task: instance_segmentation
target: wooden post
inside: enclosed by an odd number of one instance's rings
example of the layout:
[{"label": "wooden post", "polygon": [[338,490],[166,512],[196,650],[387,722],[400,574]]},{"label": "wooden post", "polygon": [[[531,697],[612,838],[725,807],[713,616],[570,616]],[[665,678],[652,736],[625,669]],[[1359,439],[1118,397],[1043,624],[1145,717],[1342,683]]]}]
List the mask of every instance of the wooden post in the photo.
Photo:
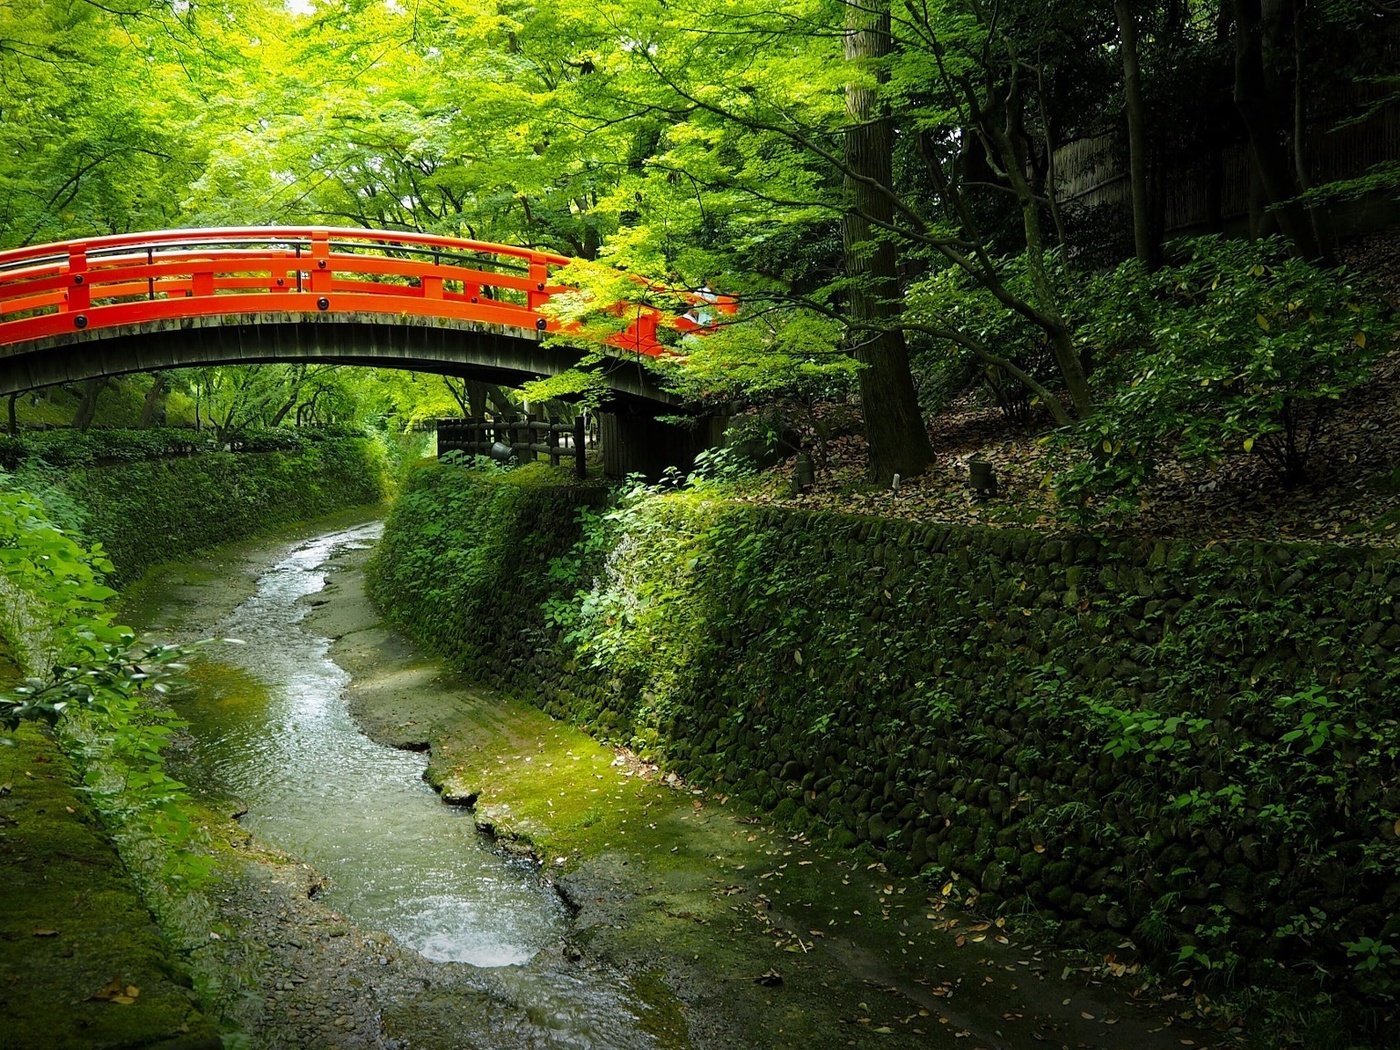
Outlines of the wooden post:
[{"label": "wooden post", "polygon": [[548,428],[546,432],[546,443],[550,451],[548,454],[551,466],[558,467],[560,462],[558,450],[559,446],[559,438],[556,421],[550,419]]},{"label": "wooden post", "polygon": [[585,429],[586,421],[584,412],[579,412],[575,417],[572,436],[573,440],[575,457],[575,476],[580,479],[586,478],[587,473],[585,458]]}]

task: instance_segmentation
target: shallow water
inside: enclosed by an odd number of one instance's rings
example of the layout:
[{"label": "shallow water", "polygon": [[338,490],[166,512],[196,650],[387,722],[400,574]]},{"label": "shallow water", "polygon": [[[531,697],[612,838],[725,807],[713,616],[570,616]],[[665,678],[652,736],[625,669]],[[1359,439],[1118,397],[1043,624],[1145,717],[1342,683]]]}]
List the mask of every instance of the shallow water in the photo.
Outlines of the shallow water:
[{"label": "shallow water", "polygon": [[467,813],[443,805],[422,779],[426,757],[377,745],[362,734],[351,720],[341,694],[349,678],[327,655],[330,643],[301,626],[309,607],[302,599],[324,588],[327,562],[340,552],[370,546],[383,529],[379,522],[323,535],[298,545],[259,579],[256,593],[216,627],[214,632],[246,643],[221,648],[216,665],[203,667],[200,677],[215,688],[196,689],[178,705],[191,724],[194,742],[180,775],[201,792],[236,798],[249,808],[241,823],[260,838],[308,862],[331,880],[323,900],[359,923],[383,930],[430,959],[494,967],[525,963],[564,932],[567,915],[559,899],[526,862],[507,859],[490,850]]}]

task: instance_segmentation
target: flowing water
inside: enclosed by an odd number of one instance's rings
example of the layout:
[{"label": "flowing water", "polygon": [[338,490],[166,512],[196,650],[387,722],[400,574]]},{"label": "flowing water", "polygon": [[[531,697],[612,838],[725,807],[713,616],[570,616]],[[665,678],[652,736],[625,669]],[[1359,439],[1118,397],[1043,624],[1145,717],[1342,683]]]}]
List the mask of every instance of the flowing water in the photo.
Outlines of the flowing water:
[{"label": "flowing water", "polygon": [[430,959],[494,967],[523,963],[562,934],[567,915],[559,899],[527,863],[504,858],[486,846],[470,815],[444,805],[423,781],[424,756],[378,745],[359,732],[340,696],[349,678],[327,655],[330,643],[301,626],[309,607],[301,600],[325,587],[327,561],[343,550],[367,547],[381,534],[382,522],[323,535],[299,545],[259,579],[257,592],[216,627],[216,633],[247,643],[223,650],[220,659],[239,666],[260,685],[251,689],[200,691],[179,706],[196,739],[182,776],[201,792],[237,798],[248,806],[242,824],[262,839],[306,861],[331,879],[323,900],[360,924],[383,930]]}]

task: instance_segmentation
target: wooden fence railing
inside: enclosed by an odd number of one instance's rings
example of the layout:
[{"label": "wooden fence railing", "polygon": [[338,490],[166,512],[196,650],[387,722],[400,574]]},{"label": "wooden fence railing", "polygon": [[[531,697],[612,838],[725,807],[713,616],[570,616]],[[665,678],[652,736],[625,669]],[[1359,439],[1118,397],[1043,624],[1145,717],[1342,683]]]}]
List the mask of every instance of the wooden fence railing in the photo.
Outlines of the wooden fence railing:
[{"label": "wooden fence railing", "polygon": [[565,458],[573,458],[576,476],[585,477],[585,451],[596,442],[596,432],[590,432],[587,417],[581,413],[569,424],[534,418],[530,415],[438,419],[430,422],[424,429],[436,430],[439,459],[448,452],[459,451],[467,454],[494,455],[507,448],[519,461],[531,461],[545,455],[555,467]]}]

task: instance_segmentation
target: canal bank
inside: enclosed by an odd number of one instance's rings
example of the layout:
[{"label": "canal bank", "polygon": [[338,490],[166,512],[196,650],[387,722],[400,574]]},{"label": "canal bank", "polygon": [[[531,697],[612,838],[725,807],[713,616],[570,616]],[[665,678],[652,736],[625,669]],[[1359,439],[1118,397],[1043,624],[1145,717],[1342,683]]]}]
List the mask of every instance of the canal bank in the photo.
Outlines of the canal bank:
[{"label": "canal bank", "polygon": [[1125,536],[1066,536],[793,510],[733,483],[711,481],[601,493],[530,465],[507,472],[425,466],[411,470],[371,567],[371,593],[391,621],[463,673],[656,761],[667,771],[746,804],[795,833],[977,900],[977,910],[1020,926],[1039,917],[1059,942],[1221,996],[1264,1047],[1395,1046],[1393,938],[1400,932],[1400,800],[1392,697],[1400,680],[1400,563],[1393,550],[1279,543],[1198,543]]},{"label": "canal bank", "polygon": [[[682,1046],[1140,1046],[1222,1045],[1179,1020],[1184,995],[1145,1009],[1100,960],[1060,960],[1012,942],[1005,929],[959,911],[949,898],[872,865],[824,856],[800,836],[780,832],[697,785],[685,785],[526,706],[466,685],[383,626],[364,596],[361,565],[368,551],[350,549],[335,557],[326,589],[305,596],[307,631],[332,639],[330,657],[350,675],[344,694],[357,721],[382,744],[432,751],[429,775],[461,802],[475,794],[473,814],[508,853],[536,855],[573,913],[568,931],[524,966],[489,968],[429,960],[383,933],[353,921],[335,904],[335,879],[267,846],[232,820],[215,826],[226,860],[219,883],[190,905],[182,945],[213,1008],[260,1046],[357,1047]],[[137,594],[146,622],[183,624],[207,635],[256,590],[257,580],[299,545],[245,544],[150,577]],[[328,813],[349,804],[332,781],[304,785]],[[247,675],[195,673],[202,688],[234,692]],[[224,815],[242,809],[236,800],[220,800]]]},{"label": "canal bank", "polygon": [[1171,994],[1153,1010],[1140,1005],[1130,983],[1115,980],[1112,962],[1056,959],[1011,940],[1005,928],[957,909],[958,886],[932,896],[918,880],[894,877],[879,864],[823,854],[804,836],[779,829],[705,786],[684,783],[525,704],[471,685],[385,627],[364,594],[364,549],[341,554],[307,624],[332,638],[331,655],[351,676],[345,697],[356,720],[372,738],[398,748],[430,749],[429,778],[456,803],[470,803],[478,825],[507,849],[536,857],[575,912],[564,957],[613,970],[649,1007],[665,1045],[721,1047],[790,1046],[1144,1046],[1223,1045],[1219,1037],[1203,1035],[1178,1017],[1190,996]]}]

